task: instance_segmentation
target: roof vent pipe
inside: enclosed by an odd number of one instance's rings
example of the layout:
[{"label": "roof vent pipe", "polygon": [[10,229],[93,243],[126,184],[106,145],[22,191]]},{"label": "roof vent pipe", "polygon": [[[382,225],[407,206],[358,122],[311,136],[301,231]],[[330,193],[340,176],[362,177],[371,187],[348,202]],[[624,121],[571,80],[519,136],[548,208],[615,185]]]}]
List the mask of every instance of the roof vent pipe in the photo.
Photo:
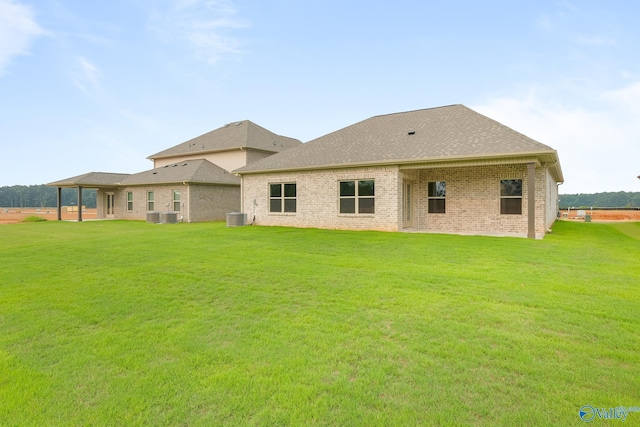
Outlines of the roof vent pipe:
[{"label": "roof vent pipe", "polygon": [[413,130],[409,130],[408,133],[408,135],[414,135],[415,133],[415,131]]}]

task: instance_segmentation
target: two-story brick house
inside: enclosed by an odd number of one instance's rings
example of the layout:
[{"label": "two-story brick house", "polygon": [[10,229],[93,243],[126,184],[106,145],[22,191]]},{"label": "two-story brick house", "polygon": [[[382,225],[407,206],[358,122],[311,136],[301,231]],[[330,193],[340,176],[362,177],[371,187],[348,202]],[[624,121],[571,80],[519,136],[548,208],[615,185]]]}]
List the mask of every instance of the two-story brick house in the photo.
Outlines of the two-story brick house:
[{"label": "two-story brick house", "polygon": [[[134,174],[123,174],[94,172],[46,184],[58,188],[59,195],[62,188],[77,188],[80,196],[82,188],[97,188],[97,219],[145,219],[149,212],[175,213],[179,220],[189,222],[223,220],[227,213],[240,210],[240,178],[230,171],[300,144],[299,140],[278,135],[249,121],[245,120],[229,124],[148,157],[154,164],[155,168]],[[79,210],[79,220],[83,219]]]}]

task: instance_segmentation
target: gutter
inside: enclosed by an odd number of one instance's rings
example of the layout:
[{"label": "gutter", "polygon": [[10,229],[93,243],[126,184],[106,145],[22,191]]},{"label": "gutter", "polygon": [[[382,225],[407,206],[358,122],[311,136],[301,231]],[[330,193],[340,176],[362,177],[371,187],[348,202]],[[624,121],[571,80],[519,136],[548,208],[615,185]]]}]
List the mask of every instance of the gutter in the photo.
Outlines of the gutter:
[{"label": "gutter", "polygon": [[434,164],[446,162],[497,159],[514,159],[524,157],[537,157],[539,162],[542,155],[551,155],[556,165],[558,162],[557,152],[555,151],[514,153],[509,155],[501,154],[490,154],[482,156],[477,156],[471,155],[467,156],[449,157],[405,159],[395,159],[380,161],[371,161],[352,163],[339,163],[320,165],[267,169],[242,171],[240,167],[232,172],[236,175],[251,174],[257,174],[281,172],[307,171],[329,169],[342,169],[375,166],[405,165],[416,164]]}]

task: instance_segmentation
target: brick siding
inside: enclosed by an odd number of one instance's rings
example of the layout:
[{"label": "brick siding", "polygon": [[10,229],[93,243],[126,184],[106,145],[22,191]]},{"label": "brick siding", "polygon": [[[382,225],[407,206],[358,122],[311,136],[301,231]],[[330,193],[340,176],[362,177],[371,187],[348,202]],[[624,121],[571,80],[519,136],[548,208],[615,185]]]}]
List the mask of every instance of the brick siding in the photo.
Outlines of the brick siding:
[{"label": "brick siding", "polygon": [[[154,206],[153,211],[163,213],[170,212],[177,212],[179,221],[192,222],[224,220],[227,213],[240,210],[240,186],[186,185],[180,184],[176,185],[150,186],[129,187],[111,190],[97,190],[97,219],[106,219],[106,193],[113,193],[115,201],[113,219],[146,220],[147,211],[147,193],[150,191],[154,192]],[[174,211],[173,200],[173,190],[180,190],[180,210]],[[133,210],[127,210],[127,192],[133,192]]]},{"label": "brick siding", "polygon": [[[413,182],[414,218],[411,230],[446,233],[521,236],[526,238],[528,230],[528,219],[527,168],[526,164],[477,166],[401,170],[396,166],[248,175],[243,176],[243,210],[251,221],[255,217],[255,225],[272,225],[334,229],[397,231],[405,229],[403,221],[403,181],[408,180]],[[339,213],[339,180],[375,179],[375,214],[347,215]],[[537,167],[535,179],[536,192],[535,197],[535,236],[541,238],[555,219],[555,206],[557,198],[557,186],[544,167]],[[281,183],[295,182],[297,186],[297,213],[269,213],[269,183]],[[523,179],[522,215],[500,215],[500,183],[501,179]],[[428,183],[434,181],[446,181],[446,214],[428,214]]]}]

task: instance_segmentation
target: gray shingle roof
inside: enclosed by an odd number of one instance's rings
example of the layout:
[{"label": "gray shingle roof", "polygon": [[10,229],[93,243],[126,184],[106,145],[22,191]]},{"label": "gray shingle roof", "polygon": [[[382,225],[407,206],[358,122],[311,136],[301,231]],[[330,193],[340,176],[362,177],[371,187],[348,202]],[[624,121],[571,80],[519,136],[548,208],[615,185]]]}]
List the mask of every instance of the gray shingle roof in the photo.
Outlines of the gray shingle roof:
[{"label": "gray shingle roof", "polygon": [[129,174],[94,172],[88,173],[65,179],[46,184],[49,186],[64,187],[74,187],[81,186],[91,188],[117,186],[119,182],[126,178]]},{"label": "gray shingle roof", "polygon": [[425,161],[499,157],[548,153],[557,157],[556,152],[550,147],[540,143],[462,105],[447,106],[385,115],[375,116],[301,145],[266,158],[236,170],[238,174],[274,171],[313,169],[362,165],[411,163]]},{"label": "gray shingle roof", "polygon": [[153,185],[186,182],[192,184],[196,183],[209,184],[236,185],[240,185],[240,179],[222,168],[204,159],[198,159],[196,160],[188,160],[175,163],[161,167],[130,175],[123,179],[120,183],[121,186],[144,185]]},{"label": "gray shingle roof", "polygon": [[301,144],[301,141],[296,139],[278,135],[248,120],[230,123],[222,127],[152,155],[147,158],[152,159],[163,158],[176,156],[197,154],[241,148],[261,150],[275,153]]},{"label": "gray shingle roof", "polygon": [[178,183],[232,185],[240,185],[240,178],[234,175],[205,159],[183,161],[134,174],[127,174],[92,172],[47,184],[48,186],[65,187],[74,187],[81,186],[89,188],[122,187],[126,186],[167,184]]}]

